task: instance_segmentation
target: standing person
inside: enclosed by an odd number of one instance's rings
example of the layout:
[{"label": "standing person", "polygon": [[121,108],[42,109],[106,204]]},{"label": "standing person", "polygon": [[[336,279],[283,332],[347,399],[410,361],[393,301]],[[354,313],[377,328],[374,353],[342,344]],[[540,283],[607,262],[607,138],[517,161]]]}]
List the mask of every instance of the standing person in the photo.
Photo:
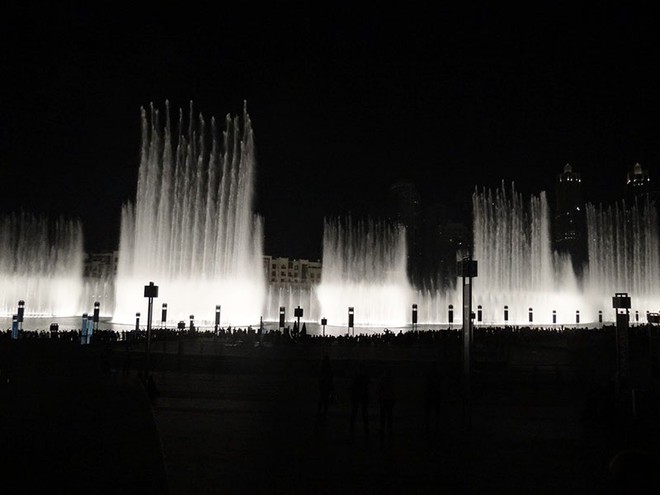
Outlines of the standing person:
[{"label": "standing person", "polygon": [[381,441],[383,440],[386,432],[389,439],[392,435],[393,409],[395,402],[395,395],[394,382],[391,367],[388,366],[385,370],[379,384],[380,421],[380,433]]},{"label": "standing person", "polygon": [[320,394],[318,406],[318,418],[321,423],[325,423],[327,419],[327,413],[328,407],[332,399],[334,392],[334,377],[331,363],[327,354],[323,356],[320,367],[319,378],[319,388]]},{"label": "standing person", "polygon": [[354,437],[355,422],[359,411],[361,412],[364,432],[367,441],[369,437],[368,418],[369,380],[364,366],[361,362],[357,368],[352,380],[350,393],[351,399],[351,405],[350,438],[353,439]]}]

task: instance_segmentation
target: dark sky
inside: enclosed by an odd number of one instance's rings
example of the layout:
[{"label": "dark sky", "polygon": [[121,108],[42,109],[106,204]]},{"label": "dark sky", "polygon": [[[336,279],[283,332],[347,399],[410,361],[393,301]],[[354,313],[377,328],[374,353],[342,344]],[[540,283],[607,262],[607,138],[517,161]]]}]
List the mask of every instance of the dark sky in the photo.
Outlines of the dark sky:
[{"label": "dark sky", "polygon": [[636,161],[650,170],[652,179],[660,182],[660,87],[658,19],[651,2],[534,3],[533,11],[482,5],[423,8],[399,3],[399,9],[345,7],[310,3],[282,4],[265,11],[259,2],[218,9],[222,2],[192,11],[190,4],[144,11],[116,6],[45,7],[20,1],[6,7],[1,23],[2,97],[0,111],[0,213],[23,209],[51,215],[62,214],[83,219],[88,249],[99,250],[116,246],[121,203],[134,198],[140,145],[139,108],[147,104],[185,106],[193,99],[196,109],[208,116],[239,113],[246,99],[255,132],[258,161],[257,210],[264,216],[267,254],[319,258],[323,217],[351,212],[355,215],[377,214],[383,206],[389,185],[404,178],[417,182],[424,203],[442,202],[458,213],[476,185],[489,187],[514,180],[520,192],[552,191],[555,176],[567,161],[582,175],[587,199],[610,201],[622,195],[624,176]]}]

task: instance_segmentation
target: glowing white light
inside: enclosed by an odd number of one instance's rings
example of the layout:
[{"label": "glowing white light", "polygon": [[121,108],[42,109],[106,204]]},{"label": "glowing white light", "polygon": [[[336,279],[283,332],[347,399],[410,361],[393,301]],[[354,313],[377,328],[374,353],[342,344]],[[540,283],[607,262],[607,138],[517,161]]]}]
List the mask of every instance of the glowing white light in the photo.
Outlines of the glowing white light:
[{"label": "glowing white light", "polygon": [[18,300],[25,300],[25,315],[38,316],[70,316],[79,314],[81,307],[81,299],[83,292],[83,244],[82,227],[80,223],[61,219],[49,230],[48,220],[25,214],[0,218],[0,278],[3,282],[0,286],[0,315],[10,316],[16,312]]},{"label": "glowing white light", "polygon": [[258,322],[264,308],[265,280],[263,271],[261,221],[252,212],[255,159],[251,123],[245,110],[242,119],[227,117],[224,141],[219,138],[213,118],[209,127],[202,116],[195,122],[191,107],[190,124],[185,124],[179,114],[178,130],[172,131],[168,111],[162,127],[158,110],[142,111],[142,149],[136,202],[125,207],[122,213],[122,219],[114,321],[130,322],[135,309],[142,305],[142,286],[152,280],[160,286],[160,300],[169,303],[168,317],[174,321],[186,319],[189,314],[199,315],[197,319],[213,321],[215,304],[221,304],[223,323],[246,324]]}]

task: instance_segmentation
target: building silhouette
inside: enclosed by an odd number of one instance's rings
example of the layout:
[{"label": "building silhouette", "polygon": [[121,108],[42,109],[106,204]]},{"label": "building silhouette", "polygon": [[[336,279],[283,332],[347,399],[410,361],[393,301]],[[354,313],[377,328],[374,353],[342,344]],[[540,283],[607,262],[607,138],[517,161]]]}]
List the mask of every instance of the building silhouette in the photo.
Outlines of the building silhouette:
[{"label": "building silhouette", "polygon": [[445,205],[438,203],[433,203],[425,208],[422,221],[423,238],[422,255],[422,262],[423,270],[422,281],[423,287],[433,290],[453,288],[457,280],[456,262],[461,252],[465,254],[469,249],[470,241],[470,229],[463,223],[458,221],[451,215]]},{"label": "building silhouette", "polygon": [[644,170],[640,164],[636,163],[631,171],[628,172],[626,177],[625,196],[626,201],[632,202],[636,198],[643,196],[647,196],[652,193],[650,177],[648,170]]},{"label": "building silhouette", "polygon": [[573,171],[570,164],[566,164],[562,173],[557,175],[555,191],[555,205],[553,221],[553,234],[554,248],[558,253],[570,255],[576,273],[581,273],[583,264],[587,261],[586,221],[584,203],[582,193],[582,181],[579,173]]}]

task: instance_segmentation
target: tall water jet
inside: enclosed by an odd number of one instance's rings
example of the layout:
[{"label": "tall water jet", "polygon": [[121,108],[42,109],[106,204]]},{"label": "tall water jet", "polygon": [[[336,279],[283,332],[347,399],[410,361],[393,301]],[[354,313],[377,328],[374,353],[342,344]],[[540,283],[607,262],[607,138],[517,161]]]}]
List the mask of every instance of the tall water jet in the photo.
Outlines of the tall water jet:
[{"label": "tall water jet", "polygon": [[16,312],[18,300],[25,300],[25,316],[71,316],[79,314],[81,306],[83,263],[83,236],[80,222],[61,218],[54,222],[26,213],[19,213],[0,218],[0,276],[2,283],[0,290],[0,315],[10,316]]},{"label": "tall water jet", "polygon": [[660,248],[657,210],[654,203],[647,198],[640,198],[632,204],[618,203],[608,207],[597,206],[590,204],[586,207],[589,263],[585,284],[585,290],[594,303],[603,306],[612,302],[610,298],[615,292],[626,292],[631,296],[632,310],[640,311],[646,322],[645,311],[656,312],[660,311]]},{"label": "tall water jet", "polygon": [[354,221],[350,218],[346,220],[326,220],[324,224],[323,245],[323,269],[321,283],[316,290],[322,313],[332,325],[348,325],[348,307],[354,307],[356,327],[373,325],[397,327],[408,324],[411,305],[413,301],[413,291],[406,272],[406,251],[405,229],[398,225],[390,225],[375,221]]},{"label": "tall water jet", "polygon": [[180,109],[177,128],[172,128],[168,105],[163,125],[158,109],[142,110],[142,145],[136,201],[123,207],[122,216],[114,322],[131,322],[134,314],[144,306],[143,286],[153,280],[160,288],[159,300],[168,303],[168,316],[172,321],[187,320],[192,313],[197,321],[210,322],[214,320],[215,305],[221,305],[221,324],[253,324],[258,322],[264,306],[265,286],[262,253],[262,228],[260,218],[252,212],[255,176],[255,154],[253,133],[249,117],[244,107],[242,118],[226,116],[224,132],[219,136],[214,117],[208,125],[202,114],[195,119],[191,105],[187,124]]},{"label": "tall water jet", "polygon": [[552,324],[552,311],[556,311],[558,323],[575,323],[575,312],[582,309],[584,321],[595,321],[595,314],[584,304],[569,258],[553,253],[550,240],[550,215],[545,193],[533,196],[527,204],[513,186],[507,191],[504,186],[496,190],[476,191],[473,195],[473,212],[474,258],[479,262],[479,271],[473,291],[473,306],[482,305],[485,323],[503,324],[504,305],[509,306],[509,324],[529,324],[529,307],[533,310],[533,324]]}]

